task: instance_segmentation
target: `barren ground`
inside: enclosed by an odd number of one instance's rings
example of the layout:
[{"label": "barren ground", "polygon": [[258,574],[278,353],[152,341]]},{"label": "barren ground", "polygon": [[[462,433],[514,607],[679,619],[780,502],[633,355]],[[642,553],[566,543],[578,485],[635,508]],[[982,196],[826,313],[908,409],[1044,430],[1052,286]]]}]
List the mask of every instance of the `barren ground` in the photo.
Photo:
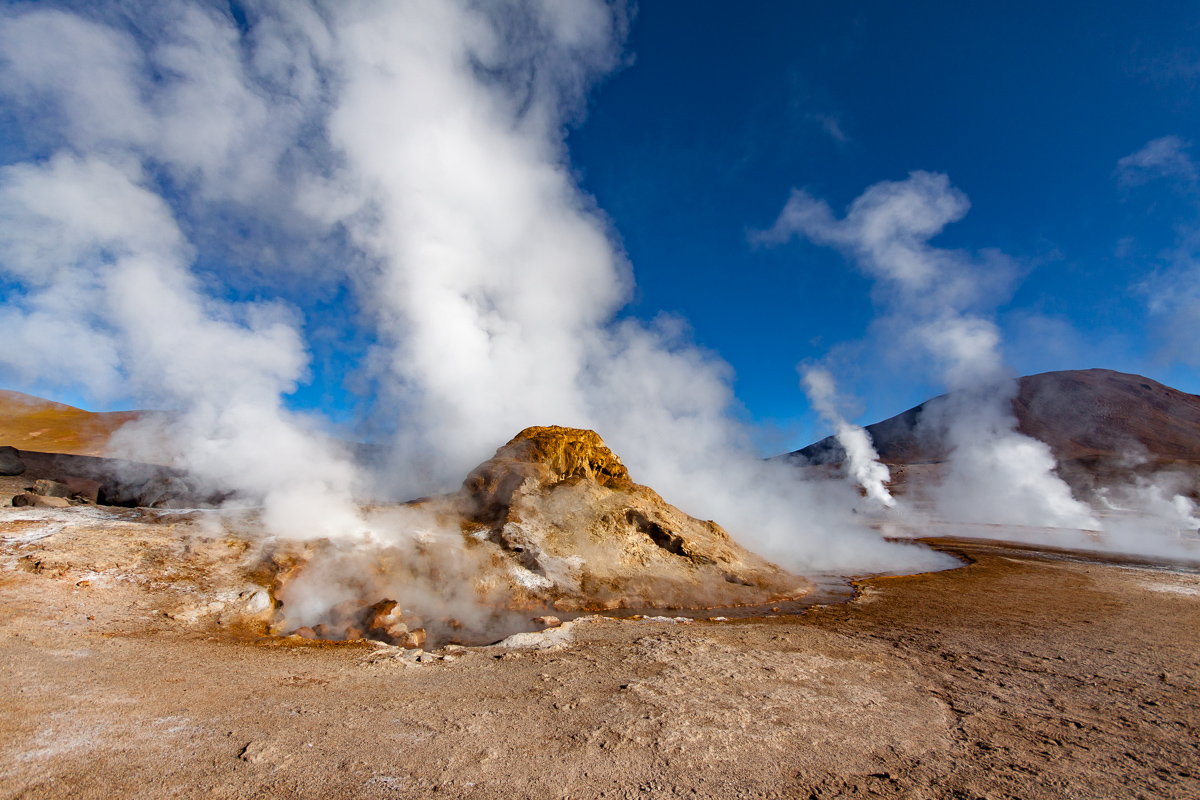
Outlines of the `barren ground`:
[{"label": "barren ground", "polygon": [[[416,665],[364,644],[305,642],[250,636],[165,616],[160,606],[172,587],[120,579],[123,565],[108,563],[100,541],[80,562],[52,558],[53,527],[30,521],[5,526],[0,591],[0,797],[464,797],[811,797],[1020,798],[1200,797],[1200,576],[1186,571],[1064,559],[1057,554],[982,543],[943,542],[937,545],[974,562],[956,571],[866,582],[852,603],[813,609],[803,616],[686,624],[603,619],[575,624],[572,644],[549,651],[476,650]],[[165,559],[168,538],[149,527],[138,541]]]}]

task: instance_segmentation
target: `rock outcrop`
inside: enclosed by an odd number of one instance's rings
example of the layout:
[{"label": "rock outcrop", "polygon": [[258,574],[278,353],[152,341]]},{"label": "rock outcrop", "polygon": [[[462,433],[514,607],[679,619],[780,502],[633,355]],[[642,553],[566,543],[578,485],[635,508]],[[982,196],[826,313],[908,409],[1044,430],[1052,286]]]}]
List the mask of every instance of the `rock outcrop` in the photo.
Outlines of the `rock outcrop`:
[{"label": "rock outcrop", "polygon": [[634,483],[622,462],[593,431],[552,426],[527,428],[470,473],[454,500],[467,535],[498,545],[511,562],[511,575],[531,603],[540,601],[561,609],[599,609],[621,607],[710,607],[755,604],[806,594],[812,585],[738,546],[717,523],[693,518],[668,503],[650,488]]},{"label": "rock outcrop", "polygon": [[18,450],[11,446],[0,446],[0,476],[17,476],[23,474],[26,470],[26,466],[21,458]]},{"label": "rock outcrop", "polygon": [[[650,488],[635,483],[620,460],[593,431],[558,427],[533,427],[523,431],[468,475],[458,492],[373,511],[368,522],[381,531],[396,531],[390,543],[375,547],[325,540],[307,543],[291,562],[280,561],[268,581],[282,604],[271,628],[279,633],[324,639],[370,638],[407,648],[422,647],[427,631],[431,642],[484,644],[498,640],[497,634],[554,628],[569,618],[557,614],[617,609],[706,608],[765,604],[810,594],[814,585],[743,549],[715,522],[696,519],[669,504]],[[313,597],[351,597],[328,609],[312,602]]]}]

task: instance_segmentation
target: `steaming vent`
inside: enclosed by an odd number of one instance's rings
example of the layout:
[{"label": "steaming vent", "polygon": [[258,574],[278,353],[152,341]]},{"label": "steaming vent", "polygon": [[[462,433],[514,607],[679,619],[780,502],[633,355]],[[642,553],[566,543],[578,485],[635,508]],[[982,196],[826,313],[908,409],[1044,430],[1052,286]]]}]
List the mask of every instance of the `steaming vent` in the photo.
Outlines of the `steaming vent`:
[{"label": "steaming vent", "polygon": [[[651,488],[634,483],[623,464],[594,431],[552,426],[527,428],[469,473],[458,493],[415,501],[395,510],[427,525],[412,543],[379,549],[368,557],[319,543],[299,568],[282,581],[283,629],[330,640],[367,637],[411,647],[426,633],[436,642],[475,643],[510,632],[516,618],[526,620],[547,610],[574,612],[627,608],[709,608],[768,603],[809,594],[812,584],[743,549],[715,522],[696,519],[667,503]],[[341,597],[352,596],[304,615],[289,606],[289,598]],[[343,570],[332,566],[340,558],[347,560]]]}]

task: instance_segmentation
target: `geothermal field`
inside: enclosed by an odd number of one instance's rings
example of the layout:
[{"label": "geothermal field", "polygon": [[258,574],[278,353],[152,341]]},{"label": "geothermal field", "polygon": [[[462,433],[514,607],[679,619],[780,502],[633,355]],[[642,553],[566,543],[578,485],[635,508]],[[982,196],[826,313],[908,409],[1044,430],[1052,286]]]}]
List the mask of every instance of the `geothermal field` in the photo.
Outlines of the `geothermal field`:
[{"label": "geothermal field", "polygon": [[978,800],[1200,798],[1200,8],[1196,3],[741,3],[701,0],[0,0],[0,798],[713,798]]},{"label": "geothermal field", "polygon": [[[52,433],[75,450],[103,449],[103,418],[24,396],[8,395],[2,429],[7,439],[0,516],[3,687],[0,780],[5,796],[540,797],[1195,797],[1200,790],[1200,550],[1194,529],[1157,530],[1150,510],[1093,503],[1098,518],[1123,520],[1118,533],[948,521],[921,511],[948,465],[944,454],[891,468],[904,478],[887,484],[898,505],[877,511],[871,522],[893,545],[925,554],[935,571],[884,575],[789,572],[740,546],[717,522],[689,517],[635,478],[592,431],[553,427],[526,429],[467,475],[456,493],[361,507],[366,533],[354,538],[296,540],[269,534],[260,508],[202,493],[171,467],[24,449]],[[1138,377],[1093,370],[1023,380],[1024,400],[1069,383],[1076,393],[1063,405],[1019,412],[1022,425],[1034,427],[1056,408],[1111,407]],[[1164,459],[1118,481],[1112,463],[1085,473],[1094,497],[1165,473],[1178,484],[1193,474],[1192,461]],[[824,441],[789,459],[810,483],[841,482],[847,468],[835,445]],[[1200,400],[1159,386],[1174,420]],[[1096,452],[1103,437],[1087,425]]]}]

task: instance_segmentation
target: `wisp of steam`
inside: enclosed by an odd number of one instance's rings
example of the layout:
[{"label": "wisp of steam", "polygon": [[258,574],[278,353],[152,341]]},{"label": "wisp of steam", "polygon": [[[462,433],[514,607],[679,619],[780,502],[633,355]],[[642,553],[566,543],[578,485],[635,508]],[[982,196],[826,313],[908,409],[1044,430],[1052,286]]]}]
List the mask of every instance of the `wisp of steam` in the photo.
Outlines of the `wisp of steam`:
[{"label": "wisp of steam", "polygon": [[834,428],[836,438],[845,453],[847,471],[864,490],[868,498],[885,507],[894,507],[896,502],[886,485],[890,478],[890,472],[886,465],[882,464],[866,430],[846,420],[838,408],[835,384],[831,373],[825,368],[813,366],[802,370],[802,383],[811,404],[824,420]]}]

